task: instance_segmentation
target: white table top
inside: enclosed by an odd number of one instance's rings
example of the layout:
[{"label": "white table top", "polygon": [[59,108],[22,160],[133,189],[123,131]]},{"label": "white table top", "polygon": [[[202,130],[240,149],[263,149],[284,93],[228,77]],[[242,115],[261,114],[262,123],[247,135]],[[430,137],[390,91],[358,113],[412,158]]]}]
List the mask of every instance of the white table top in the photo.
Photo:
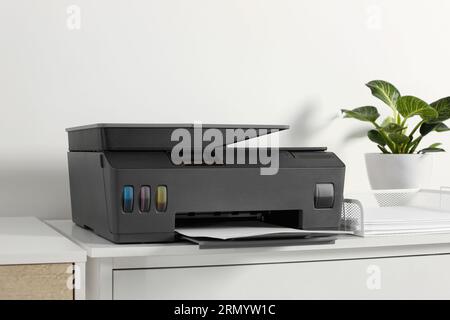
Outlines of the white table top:
[{"label": "white table top", "polygon": [[336,240],[336,244],[292,246],[219,249],[199,249],[197,245],[182,242],[147,244],[115,244],[96,235],[91,231],[78,227],[69,220],[52,220],[48,223],[86,250],[89,257],[94,258],[103,258],[173,256],[194,256],[198,258],[207,255],[240,257],[240,262],[250,256],[257,258],[280,254],[298,257],[302,260],[307,259],[319,259],[317,260],[344,258],[359,258],[377,256],[414,255],[421,254],[450,253],[450,233],[444,234],[372,236],[364,238],[353,236],[342,236]]},{"label": "white table top", "polygon": [[61,263],[82,262],[86,262],[86,252],[81,248],[46,224],[35,217],[5,217],[0,219],[0,265],[21,264]]}]

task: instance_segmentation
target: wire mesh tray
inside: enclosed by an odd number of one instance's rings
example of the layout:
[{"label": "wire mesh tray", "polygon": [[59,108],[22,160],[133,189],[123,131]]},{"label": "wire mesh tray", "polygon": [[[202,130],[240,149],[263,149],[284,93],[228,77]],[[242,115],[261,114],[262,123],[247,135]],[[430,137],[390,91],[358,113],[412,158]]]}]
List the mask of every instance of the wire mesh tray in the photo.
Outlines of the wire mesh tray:
[{"label": "wire mesh tray", "polygon": [[352,230],[356,234],[361,236],[390,234],[423,233],[450,233],[450,187],[441,187],[434,189],[409,189],[387,190],[376,190],[363,193],[355,193],[351,194],[351,198],[344,201],[342,213],[342,230]]}]

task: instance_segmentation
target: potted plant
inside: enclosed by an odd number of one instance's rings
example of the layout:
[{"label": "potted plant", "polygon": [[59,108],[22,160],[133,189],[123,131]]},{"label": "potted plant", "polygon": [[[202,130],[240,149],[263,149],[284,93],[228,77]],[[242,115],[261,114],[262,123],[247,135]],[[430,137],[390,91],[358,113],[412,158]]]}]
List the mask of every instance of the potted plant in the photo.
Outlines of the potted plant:
[{"label": "potted plant", "polygon": [[371,90],[372,95],[384,102],[391,110],[391,114],[380,121],[380,115],[377,108],[373,106],[363,106],[351,110],[341,109],[345,118],[352,118],[370,123],[374,126],[367,134],[368,138],[376,144],[381,153],[367,153],[365,157],[367,172],[372,189],[401,189],[420,188],[431,174],[432,160],[428,153],[445,151],[440,147],[441,143],[434,143],[424,148],[420,147],[423,137],[431,133],[450,131],[444,122],[450,118],[450,97],[440,99],[430,104],[414,96],[402,96],[397,88],[389,82],[374,79],[365,85]]}]

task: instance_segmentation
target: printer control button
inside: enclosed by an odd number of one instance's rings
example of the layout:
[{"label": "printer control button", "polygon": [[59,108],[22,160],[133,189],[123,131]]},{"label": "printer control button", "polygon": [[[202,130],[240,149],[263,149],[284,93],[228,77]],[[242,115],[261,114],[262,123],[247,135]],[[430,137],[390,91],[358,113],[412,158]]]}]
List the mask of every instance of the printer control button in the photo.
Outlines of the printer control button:
[{"label": "printer control button", "polygon": [[315,208],[333,208],[334,202],[334,185],[331,183],[321,183],[316,185],[314,198],[314,202]]},{"label": "printer control button", "polygon": [[155,200],[156,210],[159,212],[165,212],[167,208],[167,187],[165,186],[159,185],[161,186],[157,186],[156,193],[156,202]]},{"label": "printer control button", "polygon": [[150,204],[151,200],[150,191],[151,191],[149,186],[141,186],[140,193],[140,212],[142,213],[149,212],[150,210]]},{"label": "printer control button", "polygon": [[130,213],[133,211],[134,199],[134,190],[133,186],[124,186],[122,192],[122,208],[123,212]]}]

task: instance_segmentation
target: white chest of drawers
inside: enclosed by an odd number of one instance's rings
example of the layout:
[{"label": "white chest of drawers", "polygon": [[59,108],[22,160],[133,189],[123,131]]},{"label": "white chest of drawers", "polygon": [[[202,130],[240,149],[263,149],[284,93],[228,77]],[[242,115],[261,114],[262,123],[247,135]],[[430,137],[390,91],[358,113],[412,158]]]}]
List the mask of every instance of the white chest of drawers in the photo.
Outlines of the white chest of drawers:
[{"label": "white chest of drawers", "polygon": [[381,236],[364,238],[352,237],[340,237],[335,244],[323,245],[200,250],[197,246],[185,243],[157,244],[116,245],[74,225],[71,221],[49,221],[51,225],[86,250],[88,257],[86,269],[86,295],[88,299],[409,299],[450,299],[450,234]]}]

